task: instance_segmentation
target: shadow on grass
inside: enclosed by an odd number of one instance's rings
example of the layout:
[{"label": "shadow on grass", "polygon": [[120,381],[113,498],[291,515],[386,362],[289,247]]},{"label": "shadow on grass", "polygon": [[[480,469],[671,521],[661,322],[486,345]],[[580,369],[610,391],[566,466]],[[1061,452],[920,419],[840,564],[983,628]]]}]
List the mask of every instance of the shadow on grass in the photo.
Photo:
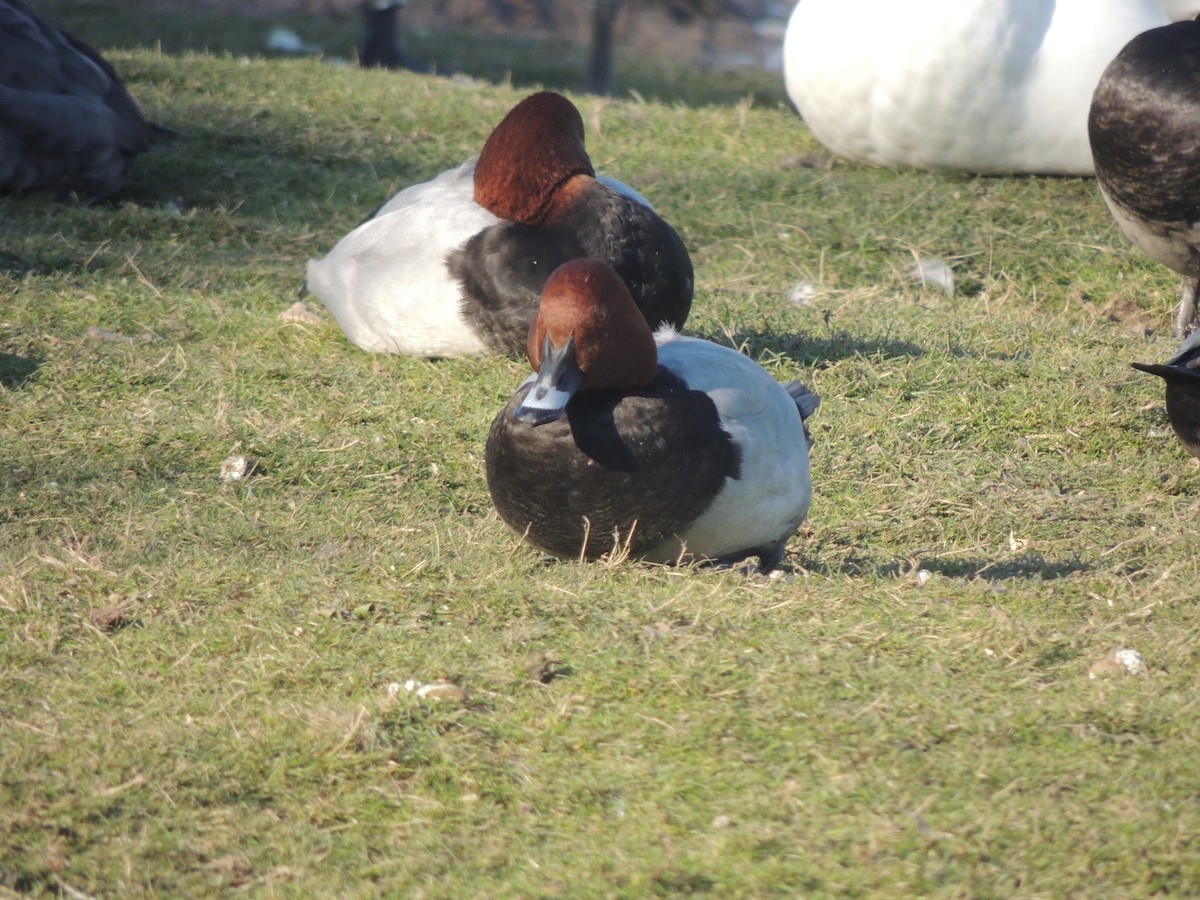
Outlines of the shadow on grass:
[{"label": "shadow on grass", "polygon": [[19,388],[31,379],[41,364],[40,360],[34,357],[17,355],[8,353],[0,352],[0,386],[9,389]]},{"label": "shadow on grass", "polygon": [[[785,332],[774,329],[748,330],[738,329],[733,335],[741,350],[753,358],[760,358],[765,353],[774,354],[805,366],[855,357],[883,360],[902,358],[918,358],[927,354],[925,349],[910,341],[885,338],[873,338],[861,339],[839,330],[825,337],[820,337],[801,332]],[[684,329],[687,334],[727,346],[730,344],[730,336],[721,331]]]},{"label": "shadow on grass", "polygon": [[1077,573],[1091,571],[1092,566],[1077,559],[1065,560],[1049,560],[1039,553],[1025,553],[1018,557],[1002,560],[990,560],[981,558],[931,559],[895,559],[884,561],[868,557],[849,556],[836,563],[806,561],[804,568],[808,571],[826,575],[873,576],[884,578],[906,578],[921,570],[957,580],[990,582],[1016,579],[1049,581],[1068,577]]},{"label": "shadow on grass", "polygon": [[128,202],[157,208],[180,195],[187,207],[227,209],[241,217],[272,224],[279,221],[279,198],[286,197],[290,205],[328,207],[331,183],[341,192],[364,196],[360,219],[365,220],[400,189],[426,180],[465,161],[453,155],[422,167],[384,145],[349,157],[328,146],[298,142],[287,129],[273,129],[241,110],[234,125],[205,126],[202,120],[224,123],[230,112],[217,106],[190,111],[186,120],[166,123],[182,131],[168,149],[139,158],[129,182],[113,200],[114,208]]},{"label": "shadow on grass", "polygon": [[32,260],[23,255],[0,248],[0,273],[19,277],[35,270],[36,266]]},{"label": "shadow on grass", "polygon": [[990,560],[975,558],[944,560],[939,559],[923,560],[918,567],[949,577],[963,579],[981,579],[987,581],[1015,579],[1030,579],[1053,580],[1092,570],[1091,566],[1077,559],[1067,560],[1049,560],[1039,553],[1025,553],[1018,557],[1004,560]]}]

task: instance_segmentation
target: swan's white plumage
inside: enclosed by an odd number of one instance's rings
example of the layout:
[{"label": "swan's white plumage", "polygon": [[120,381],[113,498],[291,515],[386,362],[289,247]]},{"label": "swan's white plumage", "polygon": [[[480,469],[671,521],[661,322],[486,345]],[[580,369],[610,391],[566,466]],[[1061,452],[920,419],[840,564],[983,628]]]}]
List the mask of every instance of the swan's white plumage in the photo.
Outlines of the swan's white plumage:
[{"label": "swan's white plumage", "polygon": [[784,49],[786,90],[816,138],[835,153],[857,161],[993,173],[1026,172],[1089,174],[1094,170],[1087,135],[1087,115],[1092,93],[1103,69],[1127,41],[1142,31],[1200,14],[1199,0],[828,0],[800,0],[789,20]]}]

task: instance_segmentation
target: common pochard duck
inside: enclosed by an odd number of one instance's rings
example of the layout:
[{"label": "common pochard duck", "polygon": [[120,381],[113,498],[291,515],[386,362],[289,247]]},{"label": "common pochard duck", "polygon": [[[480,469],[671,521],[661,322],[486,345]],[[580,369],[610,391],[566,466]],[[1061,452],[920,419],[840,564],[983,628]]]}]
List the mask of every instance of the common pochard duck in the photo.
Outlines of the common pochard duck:
[{"label": "common pochard duck", "polygon": [[107,198],[126,185],[136,157],[173,133],[146,120],[115,70],[95,49],[39,16],[19,0],[0,0],[0,192],[48,190],[60,197],[92,201]]},{"label": "common pochard duck", "polygon": [[782,386],[754,361],[734,350],[700,339],[684,337],[667,325],[652,333],[620,277],[604,262],[580,259],[560,266],[548,279],[527,343],[527,356],[534,371],[492,423],[486,447],[486,473],[492,499],[502,519],[532,544],[557,556],[592,559],[616,549],[635,557],[667,564],[692,561],[729,565],[755,555],[763,573],[776,567],[789,539],[806,516],[810,502],[809,439],[804,420],[816,410],[820,399],[797,381]]},{"label": "common pochard duck", "polygon": [[690,310],[694,273],[688,252],[677,234],[638,194],[618,183],[597,178],[584,146],[584,129],[579,110],[566,98],[554,92],[538,92],[519,102],[492,131],[478,159],[401,192],[346,237],[324,259],[308,263],[307,287],[330,310],[350,340],[367,351],[437,356],[495,353],[518,355],[523,348],[547,276],[564,262],[581,256],[605,260],[617,271],[649,323],[682,327]]},{"label": "common pochard duck", "polygon": [[1144,32],[1126,44],[1103,73],[1092,99],[1088,125],[1098,184],[1109,209],[1122,232],[1143,252],[1183,276],[1180,297],[1174,318],[1174,333],[1181,338],[1197,322],[1197,295],[1200,290],[1200,21],[1183,21]]},{"label": "common pochard duck", "polygon": [[1180,345],[1174,355],[1164,364],[1131,363],[1135,368],[1162,377],[1165,383],[1165,403],[1168,419],[1176,435],[1185,448],[1192,456],[1200,458],[1200,331],[1195,331]]},{"label": "common pochard duck", "polygon": [[1143,31],[1200,14],[1199,0],[823,0],[800,0],[792,13],[785,36],[784,59],[786,89],[816,139],[837,154],[856,161],[992,173],[1090,174],[1093,170],[1087,135],[1088,105],[1102,70],[1128,40]]}]

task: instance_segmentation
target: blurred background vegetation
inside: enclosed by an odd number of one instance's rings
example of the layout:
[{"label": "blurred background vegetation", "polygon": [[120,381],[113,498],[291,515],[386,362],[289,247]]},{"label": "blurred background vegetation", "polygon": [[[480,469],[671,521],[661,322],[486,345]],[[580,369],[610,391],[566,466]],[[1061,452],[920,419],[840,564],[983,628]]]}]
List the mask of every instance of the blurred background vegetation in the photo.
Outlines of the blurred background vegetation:
[{"label": "blurred background vegetation", "polygon": [[[694,105],[736,102],[750,96],[761,105],[787,104],[780,65],[783,28],[790,4],[742,0],[663,0],[654,3],[618,4],[613,29],[613,94]],[[252,57],[316,54],[334,65],[353,65],[363,29],[358,0],[120,0],[42,0],[36,11],[98,48],[158,48],[165,53],[207,52]],[[472,78],[522,87],[541,86],[563,90],[580,90],[587,86],[593,3],[559,0],[410,0],[399,14],[400,36],[412,62],[440,75]],[[113,15],[116,7],[137,6],[137,16]],[[548,8],[554,14],[549,18],[539,12]]]}]

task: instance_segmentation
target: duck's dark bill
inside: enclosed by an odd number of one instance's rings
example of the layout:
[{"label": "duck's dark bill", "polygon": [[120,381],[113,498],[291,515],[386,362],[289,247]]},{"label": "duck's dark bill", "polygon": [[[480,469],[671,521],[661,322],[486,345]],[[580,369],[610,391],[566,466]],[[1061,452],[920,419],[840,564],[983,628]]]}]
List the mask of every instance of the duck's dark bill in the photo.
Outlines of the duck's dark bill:
[{"label": "duck's dark bill", "polygon": [[513,413],[516,421],[535,426],[547,424],[560,418],[571,398],[581,385],[584,376],[577,363],[573,336],[560,348],[554,347],[548,334],[544,337],[541,365],[536,379],[523,401]]}]

